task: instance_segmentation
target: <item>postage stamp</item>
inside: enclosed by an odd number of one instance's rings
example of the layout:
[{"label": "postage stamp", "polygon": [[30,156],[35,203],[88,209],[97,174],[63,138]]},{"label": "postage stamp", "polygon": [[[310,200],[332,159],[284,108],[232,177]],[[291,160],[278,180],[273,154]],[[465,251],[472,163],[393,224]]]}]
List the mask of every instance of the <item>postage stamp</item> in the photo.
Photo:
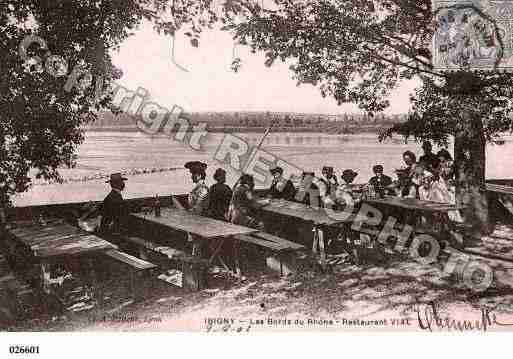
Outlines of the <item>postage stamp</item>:
[{"label": "postage stamp", "polygon": [[443,70],[455,70],[468,68],[474,70],[496,70],[509,71],[513,69],[513,40],[512,36],[513,20],[513,1],[491,1],[487,0],[475,1],[458,0],[454,1],[433,0],[434,19],[436,26],[432,47],[433,51],[433,64],[436,69]]}]

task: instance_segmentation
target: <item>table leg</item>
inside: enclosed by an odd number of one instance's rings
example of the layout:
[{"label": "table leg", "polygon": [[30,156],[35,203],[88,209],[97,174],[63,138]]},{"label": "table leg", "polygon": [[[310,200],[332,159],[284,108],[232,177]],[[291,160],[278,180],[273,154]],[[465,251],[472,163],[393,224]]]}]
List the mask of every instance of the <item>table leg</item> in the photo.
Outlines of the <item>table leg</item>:
[{"label": "table leg", "polygon": [[242,275],[240,265],[240,242],[237,240],[233,238],[232,237],[233,243],[234,255],[235,273],[238,278],[241,278]]},{"label": "table leg", "polygon": [[313,231],[312,229],[313,235],[312,252],[312,253],[317,254],[318,241],[319,241],[318,235],[318,231],[317,226],[314,226]]},{"label": "table leg", "polygon": [[325,269],[326,265],[326,256],[324,238],[324,233],[322,229],[318,228],[318,238],[320,254],[320,263],[322,268]]},{"label": "table leg", "polygon": [[218,239],[219,242],[217,246],[212,253],[212,254],[209,259],[209,263],[212,264],[212,263],[220,251],[223,245],[224,241],[224,239]]}]

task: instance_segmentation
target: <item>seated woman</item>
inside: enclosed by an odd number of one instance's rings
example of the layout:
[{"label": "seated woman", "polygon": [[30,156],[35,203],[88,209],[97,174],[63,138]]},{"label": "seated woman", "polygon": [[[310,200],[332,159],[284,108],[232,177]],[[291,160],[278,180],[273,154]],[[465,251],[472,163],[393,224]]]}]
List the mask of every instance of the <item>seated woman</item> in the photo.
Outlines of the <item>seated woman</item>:
[{"label": "seated woman", "polygon": [[[452,157],[449,152],[445,149],[441,149],[437,154],[439,161],[439,165],[438,169],[440,178],[441,185],[445,186],[447,198],[447,202],[451,204],[456,204],[455,183],[455,171],[453,162]],[[459,211],[456,210],[448,212],[448,214],[450,219],[455,222],[463,222],[463,219]]]},{"label": "seated woman", "polygon": [[264,230],[264,224],[256,218],[256,210],[265,205],[265,202],[257,202],[254,195],[254,181],[253,176],[244,173],[234,187],[232,198],[230,204],[228,217],[230,222],[236,224],[254,228],[260,230]]},{"label": "seated woman", "polygon": [[411,151],[408,150],[403,153],[403,160],[406,166],[404,169],[408,171],[407,172],[410,177],[412,176],[416,166],[416,158],[415,154]]}]

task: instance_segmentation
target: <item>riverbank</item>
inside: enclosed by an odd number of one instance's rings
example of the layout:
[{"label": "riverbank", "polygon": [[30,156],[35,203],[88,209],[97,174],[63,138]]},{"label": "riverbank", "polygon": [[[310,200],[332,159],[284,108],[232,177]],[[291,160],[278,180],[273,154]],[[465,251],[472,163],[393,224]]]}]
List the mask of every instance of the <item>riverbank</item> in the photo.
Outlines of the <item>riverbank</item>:
[{"label": "riverbank", "polygon": [[[325,128],[321,126],[319,127],[276,127],[272,126],[272,131],[276,133],[320,133],[346,135],[366,133],[367,134],[376,134],[381,130],[387,128],[383,126],[351,126],[333,127]],[[207,126],[207,131],[211,133],[264,133],[267,129],[267,127],[246,127],[224,126],[219,127],[215,126]],[[84,128],[86,131],[103,132],[120,132],[127,133],[140,132],[139,128],[132,126],[110,126],[100,127],[93,126]]]}]

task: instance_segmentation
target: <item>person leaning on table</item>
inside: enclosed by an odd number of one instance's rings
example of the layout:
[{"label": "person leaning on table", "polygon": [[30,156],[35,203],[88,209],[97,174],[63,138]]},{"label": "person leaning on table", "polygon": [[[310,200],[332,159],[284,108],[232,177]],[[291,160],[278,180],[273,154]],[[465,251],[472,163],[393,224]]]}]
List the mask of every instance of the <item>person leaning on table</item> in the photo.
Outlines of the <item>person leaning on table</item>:
[{"label": "person leaning on table", "polygon": [[235,186],[234,186],[232,198],[230,203],[229,214],[228,216],[231,223],[261,230],[264,230],[264,225],[256,216],[255,211],[269,202],[258,202],[254,195],[254,185],[255,187],[253,176],[247,174],[243,174]]}]

